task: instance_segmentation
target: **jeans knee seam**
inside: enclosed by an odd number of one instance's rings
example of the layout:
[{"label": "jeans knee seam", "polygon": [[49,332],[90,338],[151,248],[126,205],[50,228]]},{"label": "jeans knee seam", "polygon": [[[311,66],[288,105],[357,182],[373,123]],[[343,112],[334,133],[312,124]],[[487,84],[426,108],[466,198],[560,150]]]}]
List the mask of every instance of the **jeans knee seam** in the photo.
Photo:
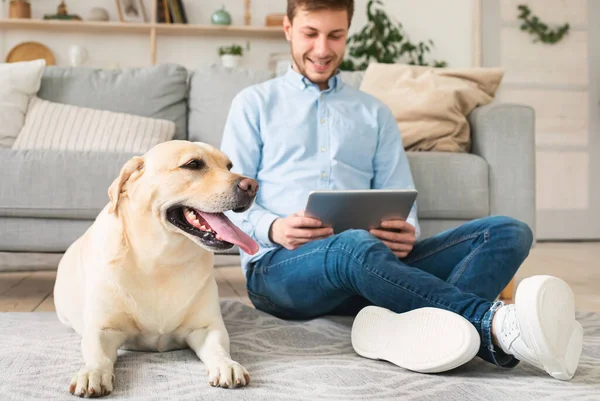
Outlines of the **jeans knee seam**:
[{"label": "jeans knee seam", "polygon": [[482,243],[469,254],[467,258],[462,264],[455,274],[451,277],[450,277],[448,282],[451,284],[455,284],[460,278],[466,269],[473,258],[487,242],[489,238],[489,230],[484,230],[484,242]]},{"label": "jeans knee seam", "polygon": [[460,243],[480,236],[482,232],[477,232],[459,238],[451,242],[444,244],[425,254],[417,258],[413,259],[408,258],[406,263],[415,262],[433,255],[441,251],[449,248]]}]

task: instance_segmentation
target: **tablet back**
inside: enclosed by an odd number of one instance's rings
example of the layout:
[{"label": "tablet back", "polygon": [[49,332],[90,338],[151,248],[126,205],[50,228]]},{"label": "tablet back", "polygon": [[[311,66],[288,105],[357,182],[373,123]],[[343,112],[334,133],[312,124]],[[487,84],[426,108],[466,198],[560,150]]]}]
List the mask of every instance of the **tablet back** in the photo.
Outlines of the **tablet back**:
[{"label": "tablet back", "polygon": [[381,220],[396,219],[406,220],[415,201],[418,193],[416,190],[354,190],[348,191],[332,190],[330,191],[314,191],[310,193],[305,211],[307,216],[319,219],[327,226],[333,226],[335,234],[350,229],[368,229],[380,227]]}]

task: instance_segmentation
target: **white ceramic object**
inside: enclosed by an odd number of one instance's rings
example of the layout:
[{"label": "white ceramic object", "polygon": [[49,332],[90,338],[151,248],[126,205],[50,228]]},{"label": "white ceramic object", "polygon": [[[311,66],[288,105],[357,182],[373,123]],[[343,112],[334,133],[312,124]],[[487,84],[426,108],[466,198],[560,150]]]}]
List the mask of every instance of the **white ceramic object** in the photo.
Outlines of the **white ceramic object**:
[{"label": "white ceramic object", "polygon": [[94,7],[89,12],[87,20],[92,21],[109,21],[109,14],[107,10],[103,8],[99,7]]},{"label": "white ceramic object", "polygon": [[228,68],[232,68],[239,67],[241,64],[242,57],[237,55],[234,55],[226,54],[221,56],[221,60],[223,67]]},{"label": "white ceramic object", "polygon": [[88,59],[88,54],[87,50],[83,47],[78,45],[72,45],[69,49],[69,59],[71,67],[78,67],[84,64]]}]

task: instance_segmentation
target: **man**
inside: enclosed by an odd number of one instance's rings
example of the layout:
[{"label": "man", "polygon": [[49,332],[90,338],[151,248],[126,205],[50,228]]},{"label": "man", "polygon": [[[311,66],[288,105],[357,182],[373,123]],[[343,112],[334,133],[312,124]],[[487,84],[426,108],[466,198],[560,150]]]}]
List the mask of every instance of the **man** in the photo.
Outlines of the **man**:
[{"label": "man", "polygon": [[494,301],[528,255],[533,235],[527,224],[502,216],[479,219],[426,239],[421,239],[415,206],[407,221],[386,221],[375,231],[351,230],[335,235],[320,222],[302,215],[309,191],[317,189],[390,189],[415,188],[395,119],[389,109],[376,99],[341,82],[338,67],[343,58],[354,5],[352,0],[288,0],[288,10],[284,25],[286,37],[291,44],[293,66],[286,75],[242,90],[233,100],[221,148],[231,158],[235,171],[258,180],[260,186],[254,207],[242,214],[229,214],[230,218],[259,243],[261,249],[254,257],[241,253],[250,299],[257,308],[284,319],[306,319],[328,314],[357,314],[352,330],[352,344],[359,354],[369,358],[384,359],[413,371],[438,372],[458,367],[476,355],[501,367],[513,367],[521,360],[541,368],[557,379],[570,380],[578,365],[582,344],[582,326],[575,320],[572,291],[562,280],[544,275],[523,281],[517,291],[516,306]]}]

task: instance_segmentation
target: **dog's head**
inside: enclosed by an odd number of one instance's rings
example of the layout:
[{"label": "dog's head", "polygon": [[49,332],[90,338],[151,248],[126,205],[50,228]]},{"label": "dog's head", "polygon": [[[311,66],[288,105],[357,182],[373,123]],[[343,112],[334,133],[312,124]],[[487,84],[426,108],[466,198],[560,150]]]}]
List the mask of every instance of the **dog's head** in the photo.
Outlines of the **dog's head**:
[{"label": "dog's head", "polygon": [[119,214],[119,201],[124,197],[131,200],[134,206],[131,210],[159,219],[167,231],[183,235],[210,251],[218,251],[231,248],[235,244],[247,253],[252,254],[258,252],[258,245],[231,222],[223,213],[227,211],[241,212],[246,211],[252,204],[259,186],[255,180],[231,172],[232,164],[226,155],[210,145],[185,141],[168,141],[155,146],[142,156],[135,156],[124,165],[119,175],[109,188],[109,196],[110,200],[109,213]]}]

